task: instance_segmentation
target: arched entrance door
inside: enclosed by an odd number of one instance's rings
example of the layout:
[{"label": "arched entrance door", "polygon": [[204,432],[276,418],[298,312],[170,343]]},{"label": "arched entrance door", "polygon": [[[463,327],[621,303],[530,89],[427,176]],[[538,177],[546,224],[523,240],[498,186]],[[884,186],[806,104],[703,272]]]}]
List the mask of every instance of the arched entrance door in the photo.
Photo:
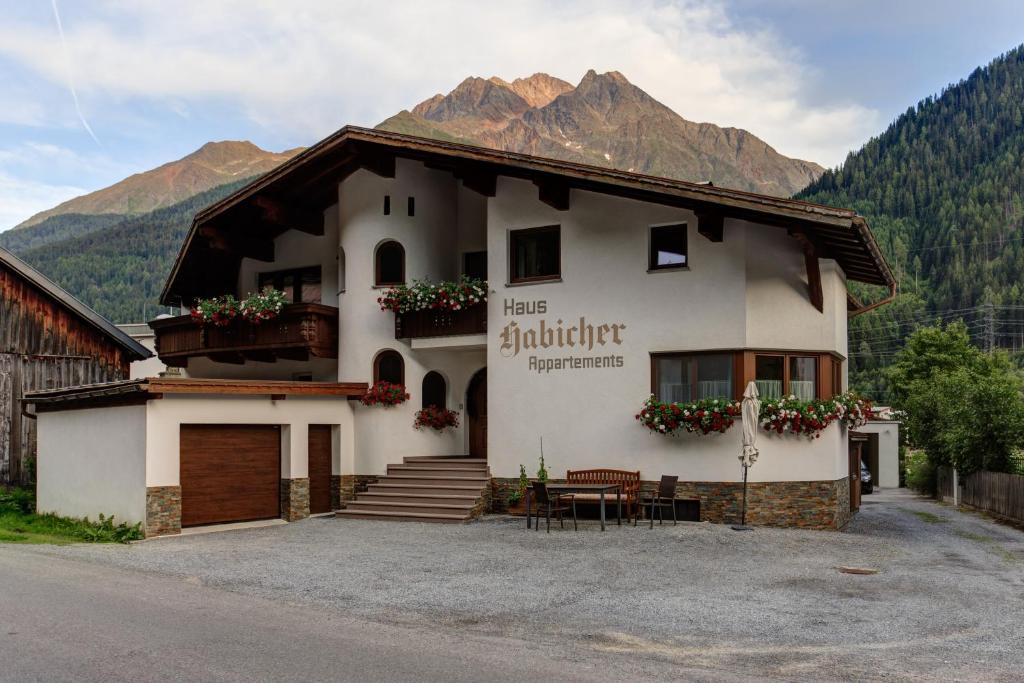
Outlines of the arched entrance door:
[{"label": "arched entrance door", "polygon": [[471,457],[487,459],[487,386],[486,367],[476,373],[470,381],[467,391],[467,407],[469,439],[469,451]]}]

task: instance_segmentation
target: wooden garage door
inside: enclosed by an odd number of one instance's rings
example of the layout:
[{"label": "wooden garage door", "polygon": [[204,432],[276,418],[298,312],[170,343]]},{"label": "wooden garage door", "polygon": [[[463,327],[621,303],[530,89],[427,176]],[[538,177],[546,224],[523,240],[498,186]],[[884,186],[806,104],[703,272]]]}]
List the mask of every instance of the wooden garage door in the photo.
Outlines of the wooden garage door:
[{"label": "wooden garage door", "polygon": [[183,526],[272,518],[280,516],[280,428],[272,425],[182,425],[180,435],[180,472]]},{"label": "wooden garage door", "polygon": [[309,425],[308,446],[309,460],[308,464],[310,513],[315,514],[331,512],[331,429],[330,425]]}]

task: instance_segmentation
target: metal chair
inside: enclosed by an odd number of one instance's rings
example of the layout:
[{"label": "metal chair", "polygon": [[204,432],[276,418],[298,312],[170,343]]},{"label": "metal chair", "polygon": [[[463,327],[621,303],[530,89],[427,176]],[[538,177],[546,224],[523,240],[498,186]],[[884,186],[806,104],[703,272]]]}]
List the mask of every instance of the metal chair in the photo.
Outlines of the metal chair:
[{"label": "metal chair", "polygon": [[[578,530],[575,501],[573,494],[557,494],[552,496],[547,489],[546,482],[532,482],[534,503],[536,507],[535,520],[535,528],[539,531],[539,517],[542,505],[545,511],[547,532],[550,533],[550,521],[552,513],[555,514],[561,528],[564,528],[563,512],[572,511],[574,530]],[[566,498],[571,505],[563,504]],[[527,510],[528,516],[531,511]]]},{"label": "metal chair", "polygon": [[[672,517],[674,525],[677,524],[676,499],[676,487],[678,480],[678,476],[672,476],[662,475],[657,491],[651,496],[650,517],[650,528],[653,529],[655,508],[658,510],[659,524],[663,524],[664,519],[663,510],[665,506],[671,507],[673,513]],[[637,523],[637,518],[634,516],[634,527]]]}]

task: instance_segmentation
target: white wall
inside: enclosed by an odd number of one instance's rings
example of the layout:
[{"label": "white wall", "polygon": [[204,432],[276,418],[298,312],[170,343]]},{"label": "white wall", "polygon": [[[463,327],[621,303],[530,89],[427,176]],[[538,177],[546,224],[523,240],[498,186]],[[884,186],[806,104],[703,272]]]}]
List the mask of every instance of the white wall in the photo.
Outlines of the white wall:
[{"label": "white wall", "polygon": [[282,478],[303,478],[308,476],[308,424],[339,425],[340,450],[337,459],[340,470],[334,474],[353,474],[352,455],[346,434],[352,433],[352,410],[346,398],[289,396],[286,400],[271,401],[268,397],[243,397],[188,395],[166,395],[163,399],[151,401],[145,415],[146,433],[146,465],[144,486],[180,486],[180,425],[185,424],[282,424]]},{"label": "white wall", "polygon": [[[495,476],[515,477],[520,463],[535,471],[541,436],[551,472],[603,466],[640,470],[646,479],[675,473],[685,480],[739,481],[740,425],[724,435],[665,438],[647,432],[634,418],[651,387],[650,352],[769,347],[785,349],[838,350],[835,296],[836,277],[829,268],[825,317],[809,304],[801,247],[781,230],[728,220],[723,243],[713,243],[697,234],[695,217],[687,211],[573,190],[570,211],[559,212],[537,201],[537,188],[530,182],[500,178],[497,197],[488,202],[489,265],[491,290],[488,313],[489,462]],[[834,480],[846,475],[845,433],[834,425],[819,439],[763,436],[762,457],[751,471],[751,480]],[[507,286],[507,230],[561,224],[562,279],[558,282],[520,286]],[[625,324],[620,344],[608,343],[589,352],[576,349],[525,350],[513,357],[501,351],[499,334],[513,320],[525,329],[540,323],[574,325],[583,315],[589,324]],[[649,225],[684,220],[688,225],[689,269],[647,273],[647,229]],[[529,367],[529,358],[620,356],[622,367],[558,370],[540,374]],[[545,315],[505,315],[504,302],[545,300]]]},{"label": "white wall", "polygon": [[878,480],[876,484],[883,488],[899,488],[899,422],[893,421],[872,420],[855,430],[864,433],[873,433],[878,434]]},{"label": "white wall", "polygon": [[38,419],[37,504],[39,512],[50,512],[69,517],[88,517],[95,521],[99,514],[115,516],[115,522],[144,523],[146,511],[146,406],[132,406],[40,413]]},{"label": "white wall", "polygon": [[[383,178],[362,169],[345,180],[339,188],[340,241],[346,257],[346,288],[339,298],[340,330],[338,380],[372,382],[372,361],[382,349],[392,349],[404,356],[405,382],[412,399],[404,405],[391,408],[355,406],[354,450],[358,474],[381,474],[389,463],[400,462],[403,456],[467,453],[467,434],[464,408],[465,392],[471,375],[487,363],[483,351],[412,350],[407,340],[394,339],[394,313],[381,311],[377,300],[383,290],[374,286],[374,255],[376,247],[385,240],[397,240],[405,247],[407,283],[417,279],[433,281],[453,279],[460,273],[460,252],[486,249],[485,213],[486,199],[460,187],[450,173],[426,169],[421,163],[398,159],[395,178]],[[448,383],[448,408],[460,412],[460,428],[441,433],[413,430],[414,413],[421,408],[421,390],[423,375],[432,370],[440,372]],[[416,197],[415,216],[407,216],[407,197]],[[391,196],[391,215],[383,215],[384,195]]]}]

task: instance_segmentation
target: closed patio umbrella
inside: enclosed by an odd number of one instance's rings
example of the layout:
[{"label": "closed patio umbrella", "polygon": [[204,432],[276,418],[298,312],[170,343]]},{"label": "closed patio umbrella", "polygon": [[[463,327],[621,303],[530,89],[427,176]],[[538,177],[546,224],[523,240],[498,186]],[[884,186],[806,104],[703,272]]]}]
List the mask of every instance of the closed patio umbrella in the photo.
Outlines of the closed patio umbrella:
[{"label": "closed patio umbrella", "polygon": [[743,498],[740,525],[731,527],[735,530],[747,530],[751,528],[745,525],[745,516],[747,504],[747,483],[748,469],[756,460],[759,452],[756,447],[756,439],[759,422],[760,405],[759,394],[755,382],[750,381],[745,389],[741,405],[742,425],[742,452],[739,458],[743,468]]}]

